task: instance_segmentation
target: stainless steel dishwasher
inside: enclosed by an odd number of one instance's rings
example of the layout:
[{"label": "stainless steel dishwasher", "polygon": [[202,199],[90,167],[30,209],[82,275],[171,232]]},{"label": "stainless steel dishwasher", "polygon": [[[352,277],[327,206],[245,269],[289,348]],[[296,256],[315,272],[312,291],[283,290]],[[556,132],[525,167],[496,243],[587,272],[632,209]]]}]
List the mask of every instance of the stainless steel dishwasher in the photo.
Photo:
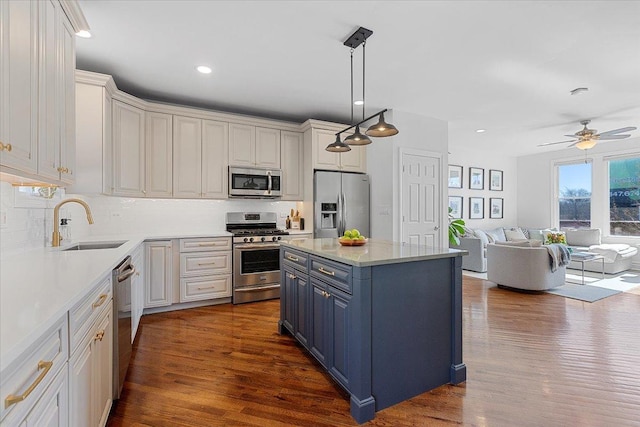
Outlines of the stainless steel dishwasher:
[{"label": "stainless steel dishwasher", "polygon": [[132,351],[131,332],[132,325],[131,310],[131,277],[135,272],[135,268],[131,262],[131,257],[127,256],[112,272],[112,282],[114,287],[113,318],[114,331],[113,335],[114,339],[113,346],[113,399],[119,399],[126,375]]}]

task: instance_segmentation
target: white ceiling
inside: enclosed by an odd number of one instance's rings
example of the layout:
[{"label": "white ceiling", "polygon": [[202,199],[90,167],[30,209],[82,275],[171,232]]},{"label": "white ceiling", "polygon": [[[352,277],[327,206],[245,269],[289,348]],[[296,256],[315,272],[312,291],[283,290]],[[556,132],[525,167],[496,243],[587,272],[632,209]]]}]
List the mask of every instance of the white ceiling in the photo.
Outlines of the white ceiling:
[{"label": "white ceiling", "polygon": [[[374,31],[366,46],[366,111],[368,116],[385,107],[449,121],[451,152],[466,147],[518,155],[563,149],[564,145],[541,148],[540,143],[567,140],[563,135],[579,131],[581,119],[593,119],[590,127],[603,131],[628,126],[640,127],[640,1],[165,1],[83,1],[79,2],[94,35],[91,39],[77,39],[77,68],[113,75],[119,89],[144,98],[301,122],[309,118],[346,122],[350,119],[350,86],[349,49],[341,43],[361,25]],[[362,49],[354,51],[356,99],[361,91]],[[214,68],[211,75],[200,75],[194,68],[202,63]],[[575,97],[568,92],[578,87],[589,87],[589,92]],[[638,144],[639,131],[634,131],[629,144]],[[479,128],[488,129],[481,135],[474,131]],[[356,106],[356,116],[363,114]]]}]

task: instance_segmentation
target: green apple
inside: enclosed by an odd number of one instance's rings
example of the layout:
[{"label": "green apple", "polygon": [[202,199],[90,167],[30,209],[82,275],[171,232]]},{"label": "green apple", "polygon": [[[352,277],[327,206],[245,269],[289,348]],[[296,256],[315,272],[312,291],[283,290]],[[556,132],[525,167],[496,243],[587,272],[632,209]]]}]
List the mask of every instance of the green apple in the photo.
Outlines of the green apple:
[{"label": "green apple", "polygon": [[360,235],[358,238],[358,240],[362,241],[366,239],[365,236]]},{"label": "green apple", "polygon": [[356,229],[352,229],[351,232],[352,237],[355,237],[356,238],[360,236],[360,232]]},{"label": "green apple", "polygon": [[352,232],[350,231],[352,230],[346,230],[344,233],[344,237],[347,238],[352,238],[353,236]]}]

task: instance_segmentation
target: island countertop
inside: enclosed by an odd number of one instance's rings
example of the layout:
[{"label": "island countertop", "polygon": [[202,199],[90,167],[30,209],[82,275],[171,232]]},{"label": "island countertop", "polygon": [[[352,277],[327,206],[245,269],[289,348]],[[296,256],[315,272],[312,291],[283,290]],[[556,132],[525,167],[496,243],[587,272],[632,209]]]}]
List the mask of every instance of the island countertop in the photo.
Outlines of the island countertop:
[{"label": "island countertop", "polygon": [[359,246],[341,246],[337,238],[325,238],[321,239],[306,239],[287,242],[284,241],[280,244],[332,260],[357,267],[362,267],[419,261],[454,257],[466,255],[468,251],[422,245],[414,245],[383,240],[369,239],[365,245]]}]

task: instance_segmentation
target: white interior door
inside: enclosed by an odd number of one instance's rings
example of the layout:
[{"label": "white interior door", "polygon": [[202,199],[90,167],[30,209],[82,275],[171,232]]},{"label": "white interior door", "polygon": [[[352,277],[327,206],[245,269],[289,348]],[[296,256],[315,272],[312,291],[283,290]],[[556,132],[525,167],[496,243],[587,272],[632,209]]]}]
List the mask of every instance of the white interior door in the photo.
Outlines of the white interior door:
[{"label": "white interior door", "polygon": [[434,246],[441,246],[441,155],[411,150],[401,152],[401,196],[402,216],[401,231],[402,241],[406,243]]}]

